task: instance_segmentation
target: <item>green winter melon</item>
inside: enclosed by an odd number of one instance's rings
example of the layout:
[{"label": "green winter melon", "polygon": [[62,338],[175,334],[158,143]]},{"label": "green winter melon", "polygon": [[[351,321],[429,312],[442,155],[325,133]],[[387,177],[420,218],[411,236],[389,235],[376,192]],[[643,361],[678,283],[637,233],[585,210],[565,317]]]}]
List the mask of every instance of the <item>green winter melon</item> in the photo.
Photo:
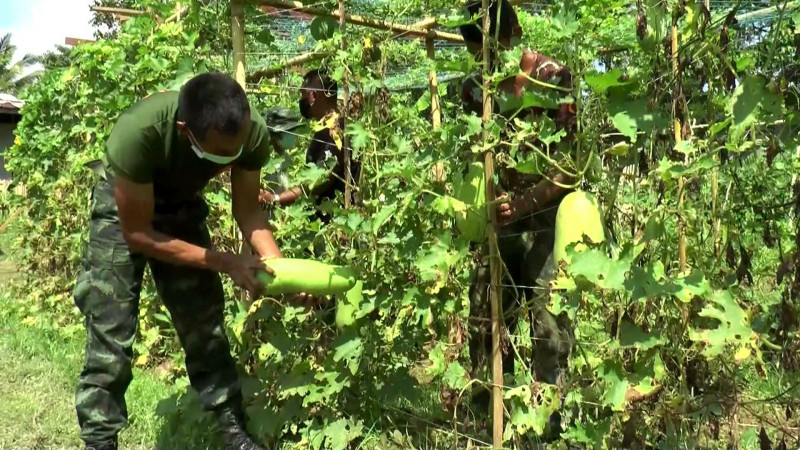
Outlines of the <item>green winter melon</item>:
[{"label": "green winter melon", "polygon": [[[563,198],[557,212],[555,229],[554,256],[556,261],[564,260],[569,263],[570,259],[566,254],[566,249],[570,243],[583,242],[583,235],[587,236],[590,241],[597,243],[604,241],[605,237],[601,211],[597,200],[592,194],[581,191],[574,191]],[[579,244],[576,249],[580,248],[584,244]]]},{"label": "green winter melon", "polygon": [[263,270],[258,270],[256,274],[259,282],[263,285],[267,294],[280,294],[304,292],[311,295],[333,295],[347,292],[355,286],[357,280],[354,271],[348,267],[332,265],[308,259],[279,258],[264,260],[264,264],[273,270],[276,275],[272,276]]},{"label": "green winter melon", "polygon": [[363,283],[359,280],[352,289],[346,292],[344,296],[337,296],[335,323],[338,328],[342,329],[355,323],[356,318],[356,314],[360,309],[363,298]]},{"label": "green winter melon", "polygon": [[473,242],[480,243],[485,241],[489,220],[486,208],[485,176],[484,165],[478,161],[470,164],[466,173],[461,179],[456,179],[454,187],[455,198],[467,204],[467,211],[459,212],[456,216],[456,226],[463,236]]}]

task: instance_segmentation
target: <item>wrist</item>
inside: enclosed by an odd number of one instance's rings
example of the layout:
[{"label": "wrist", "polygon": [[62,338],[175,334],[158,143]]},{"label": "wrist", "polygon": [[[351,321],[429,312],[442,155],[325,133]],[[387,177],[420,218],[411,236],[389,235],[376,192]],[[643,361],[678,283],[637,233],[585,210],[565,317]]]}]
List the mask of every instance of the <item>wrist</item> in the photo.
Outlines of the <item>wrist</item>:
[{"label": "wrist", "polygon": [[207,264],[211,270],[220,273],[227,273],[229,265],[229,254],[215,251],[209,251],[207,254]]}]

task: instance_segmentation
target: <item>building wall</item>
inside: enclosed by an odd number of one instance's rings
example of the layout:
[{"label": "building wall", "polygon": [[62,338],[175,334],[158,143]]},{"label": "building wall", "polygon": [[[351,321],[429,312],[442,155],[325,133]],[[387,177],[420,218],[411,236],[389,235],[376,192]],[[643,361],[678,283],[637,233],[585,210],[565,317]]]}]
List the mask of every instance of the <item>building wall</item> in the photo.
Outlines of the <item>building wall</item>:
[{"label": "building wall", "polygon": [[3,158],[3,153],[5,149],[13,145],[14,140],[14,136],[13,132],[16,124],[10,123],[0,122],[0,180],[10,180],[11,176],[5,169],[5,162]]}]

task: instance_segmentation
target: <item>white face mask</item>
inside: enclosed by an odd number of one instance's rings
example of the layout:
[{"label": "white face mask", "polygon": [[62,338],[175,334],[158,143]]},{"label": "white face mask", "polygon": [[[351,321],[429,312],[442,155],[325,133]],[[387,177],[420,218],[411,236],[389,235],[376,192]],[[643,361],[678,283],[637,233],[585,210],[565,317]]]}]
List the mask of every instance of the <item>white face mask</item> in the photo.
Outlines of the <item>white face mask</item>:
[{"label": "white face mask", "polygon": [[204,159],[220,165],[226,165],[236,160],[241,155],[244,145],[240,146],[238,153],[234,156],[222,156],[204,152],[191,131],[187,128],[188,135],[192,149],[200,159]]}]

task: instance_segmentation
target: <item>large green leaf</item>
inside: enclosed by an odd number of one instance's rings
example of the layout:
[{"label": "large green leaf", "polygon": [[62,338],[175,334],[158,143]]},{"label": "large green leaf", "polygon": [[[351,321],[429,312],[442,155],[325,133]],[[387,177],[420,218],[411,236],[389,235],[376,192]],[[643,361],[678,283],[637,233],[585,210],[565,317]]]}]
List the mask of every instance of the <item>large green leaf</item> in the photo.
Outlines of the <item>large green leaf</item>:
[{"label": "large green leaf", "polygon": [[614,68],[604,73],[593,72],[585,75],[585,81],[596,93],[603,94],[607,92],[610,87],[630,85],[631,81],[621,81],[620,79],[623,75],[622,70],[618,68]]},{"label": "large green leaf", "polygon": [[700,312],[699,316],[715,319],[718,323],[717,328],[705,329],[695,328],[690,331],[690,338],[695,341],[704,343],[703,355],[710,358],[722,355],[726,349],[733,350],[734,359],[739,360],[745,359],[750,356],[751,349],[757,336],[750,326],[749,315],[739,306],[730,291],[722,290],[713,293],[710,297],[712,303],[705,306]]},{"label": "large green leaf", "polygon": [[620,328],[619,339],[619,345],[623,347],[633,347],[644,350],[661,345],[663,342],[661,335],[657,332],[645,332],[638,326],[627,321],[623,321]]},{"label": "large green leaf", "polygon": [[768,80],[763,75],[751,75],[743,79],[735,91],[729,103],[727,112],[732,119],[730,140],[737,143],[751,126],[759,120],[769,120],[779,117],[781,113],[781,99],[779,95],[771,91],[767,86]]},{"label": "large green leaf", "polygon": [[646,98],[640,98],[631,100],[623,97],[612,96],[608,108],[612,122],[619,132],[626,136],[634,142],[636,138],[637,131],[649,132],[657,128],[667,127],[668,123],[663,117],[657,109],[652,110],[648,110],[648,102]]},{"label": "large green leaf", "polygon": [[338,22],[334,18],[319,16],[313,19],[310,25],[310,32],[313,38],[319,41],[330,39],[335,33],[339,26]]}]

